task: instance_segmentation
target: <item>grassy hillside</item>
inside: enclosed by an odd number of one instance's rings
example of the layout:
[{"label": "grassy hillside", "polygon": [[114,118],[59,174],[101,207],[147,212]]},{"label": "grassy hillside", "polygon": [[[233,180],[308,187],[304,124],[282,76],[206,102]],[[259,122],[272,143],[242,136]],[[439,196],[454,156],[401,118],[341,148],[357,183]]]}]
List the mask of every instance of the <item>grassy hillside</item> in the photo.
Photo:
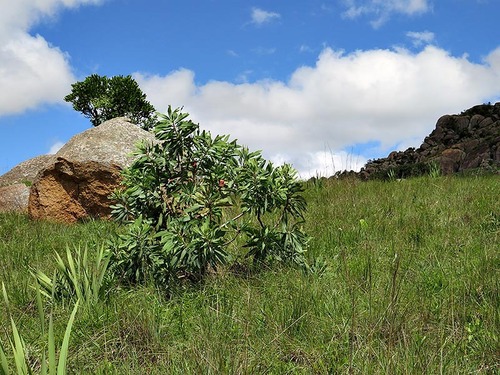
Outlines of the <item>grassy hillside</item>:
[{"label": "grassy hillside", "polygon": [[[222,269],[201,285],[187,286],[168,299],[153,287],[112,290],[107,301],[79,309],[70,341],[69,370],[74,373],[157,373],[254,374],[263,373],[334,374],[338,373],[377,374],[497,373],[500,369],[499,321],[500,239],[500,178],[496,176],[459,178],[419,178],[398,182],[320,181],[309,183],[306,192],[308,206],[306,229],[313,237],[309,257],[319,259],[316,274],[306,275],[300,270],[282,267],[250,271],[246,269]],[[41,333],[29,266],[50,274],[54,269],[54,250],[63,253],[67,245],[95,249],[118,229],[113,223],[95,221],[72,226],[30,222],[24,215],[0,215],[0,280],[5,283],[11,302],[10,310],[27,344],[29,361],[36,367],[46,342]],[[61,342],[72,305],[59,303],[52,306],[57,340]],[[9,350],[10,326],[6,304],[0,304],[0,339]]]}]

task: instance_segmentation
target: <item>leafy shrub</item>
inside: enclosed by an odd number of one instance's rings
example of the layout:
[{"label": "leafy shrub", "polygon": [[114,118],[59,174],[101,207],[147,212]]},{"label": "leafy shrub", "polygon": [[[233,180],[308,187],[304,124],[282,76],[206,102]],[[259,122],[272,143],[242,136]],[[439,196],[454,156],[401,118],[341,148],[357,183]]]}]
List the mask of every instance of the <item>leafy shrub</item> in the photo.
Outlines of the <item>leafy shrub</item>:
[{"label": "leafy shrub", "polygon": [[[178,277],[187,277],[197,281],[209,271],[241,255],[252,259],[254,263],[273,261],[282,261],[304,264],[304,255],[309,238],[300,228],[307,203],[302,196],[302,185],[297,179],[295,170],[289,165],[275,166],[263,158],[260,152],[251,152],[225,136],[212,137],[210,133],[199,129],[199,125],[188,119],[188,114],[169,107],[166,115],[161,115],[160,120],[152,130],[159,142],[139,145],[136,162],[124,172],[124,190],[116,192],[112,197],[117,203],[113,207],[113,216],[118,220],[127,224],[126,229],[111,245],[113,270],[123,279],[131,283],[144,282],[148,277],[163,285]],[[246,253],[238,254],[239,249],[247,249]],[[236,251],[230,252],[231,245]]]}]

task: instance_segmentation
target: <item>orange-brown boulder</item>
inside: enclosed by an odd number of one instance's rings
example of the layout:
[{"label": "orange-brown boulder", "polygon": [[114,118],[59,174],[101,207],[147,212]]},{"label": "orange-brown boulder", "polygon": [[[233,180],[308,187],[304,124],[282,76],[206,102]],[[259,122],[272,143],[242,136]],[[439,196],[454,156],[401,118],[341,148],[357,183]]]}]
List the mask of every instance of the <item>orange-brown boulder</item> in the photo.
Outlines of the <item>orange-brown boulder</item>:
[{"label": "orange-brown boulder", "polygon": [[119,187],[121,168],[115,164],[101,163],[95,161],[79,162],[71,161],[58,157],[55,163],[41,172],[31,187],[31,193],[29,198],[28,211],[31,218],[36,219],[44,219],[52,221],[67,223],[73,223],[88,217],[101,218],[108,218],[111,213],[109,195]]},{"label": "orange-brown boulder", "polygon": [[29,201],[28,212],[32,219],[44,219],[61,222],[72,223],[88,217],[97,218],[107,218],[111,213],[109,195],[120,186],[121,177],[120,173],[122,169],[128,167],[136,158],[133,153],[136,149],[136,145],[140,142],[154,142],[155,138],[153,134],[142,129],[125,118],[116,118],[74,136],[56,153],[54,162],[40,171],[32,185]]}]

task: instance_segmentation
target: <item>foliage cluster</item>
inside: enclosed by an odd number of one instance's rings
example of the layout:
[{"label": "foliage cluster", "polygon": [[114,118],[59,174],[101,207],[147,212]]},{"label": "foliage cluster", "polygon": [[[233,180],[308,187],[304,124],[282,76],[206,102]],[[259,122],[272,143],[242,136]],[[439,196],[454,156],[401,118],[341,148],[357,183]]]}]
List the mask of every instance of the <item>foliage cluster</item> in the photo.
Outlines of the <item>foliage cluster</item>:
[{"label": "foliage cluster", "polygon": [[118,117],[126,116],[134,123],[139,125],[145,129],[149,129],[154,124],[155,118],[155,108],[146,100],[146,96],[140,89],[138,84],[130,75],[126,76],[114,76],[110,78],[96,74],[92,74],[84,80],[72,84],[72,92],[65,97],[64,100],[73,104],[73,108],[77,111],[82,112],[85,117],[89,118],[93,126],[97,126],[106,121]]},{"label": "foliage cluster", "polygon": [[[301,229],[306,203],[301,194],[303,189],[294,169],[290,165],[275,166],[263,158],[259,152],[251,152],[225,136],[212,137],[210,133],[199,129],[199,125],[188,119],[188,114],[171,107],[152,130],[158,142],[140,145],[135,163],[124,172],[124,190],[116,192],[113,197],[118,203],[112,207],[115,219],[128,224],[127,228],[112,245],[112,265],[115,272],[128,282],[135,283],[151,278],[166,286],[175,278],[182,277],[198,280],[209,271],[242,255],[256,263],[277,260],[305,265],[304,255],[309,238]],[[242,247],[248,249],[244,255],[238,253]]]}]

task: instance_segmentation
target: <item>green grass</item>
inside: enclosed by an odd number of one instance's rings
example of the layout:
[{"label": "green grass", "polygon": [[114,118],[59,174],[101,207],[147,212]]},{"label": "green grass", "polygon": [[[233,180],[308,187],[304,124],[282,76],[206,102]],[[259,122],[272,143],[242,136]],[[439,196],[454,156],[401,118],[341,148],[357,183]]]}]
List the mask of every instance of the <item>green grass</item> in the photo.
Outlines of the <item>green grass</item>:
[{"label": "green grass", "polygon": [[[305,193],[309,206],[305,227],[313,237],[309,257],[322,257],[329,267],[322,275],[307,275],[295,268],[277,267],[251,272],[222,269],[201,284],[182,287],[168,299],[152,286],[113,290],[108,299],[79,307],[71,335],[68,363],[69,373],[163,374],[167,373],[240,374],[380,374],[494,374],[500,371],[499,319],[500,221],[500,178],[495,176],[456,178],[421,178],[390,182],[345,180],[310,183]],[[42,337],[29,267],[40,269],[50,276],[55,269],[54,250],[63,255],[68,244],[96,249],[118,229],[114,224],[96,221],[70,226],[32,222],[22,215],[0,215],[0,282],[5,282],[15,322],[28,347],[28,358],[35,363],[47,340]],[[56,341],[61,342],[73,305],[60,303],[52,305]],[[0,337],[6,349],[11,328],[6,308],[0,304]]]}]

